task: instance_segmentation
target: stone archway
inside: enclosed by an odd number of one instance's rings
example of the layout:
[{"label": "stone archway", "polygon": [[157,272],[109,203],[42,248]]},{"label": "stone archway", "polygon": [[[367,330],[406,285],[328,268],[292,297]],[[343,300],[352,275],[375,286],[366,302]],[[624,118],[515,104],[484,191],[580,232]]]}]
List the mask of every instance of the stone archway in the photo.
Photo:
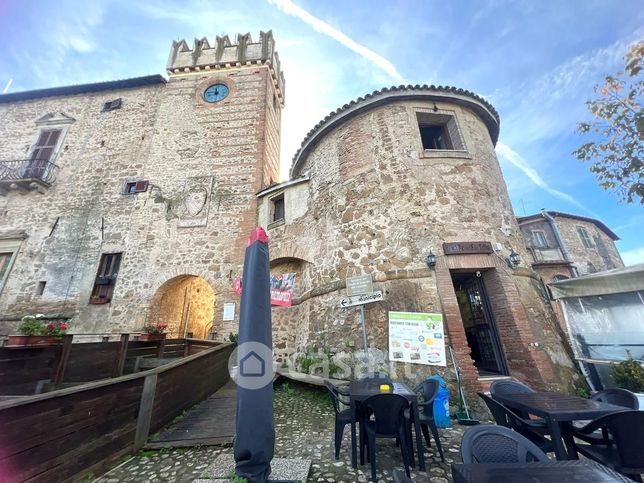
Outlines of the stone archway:
[{"label": "stone archway", "polygon": [[163,283],[156,292],[151,302],[148,317],[148,323],[160,323],[168,325],[167,332],[170,338],[181,338],[191,333],[194,338],[206,339],[211,329],[214,317],[215,297],[214,291],[207,281],[201,277],[193,275],[179,275]]}]

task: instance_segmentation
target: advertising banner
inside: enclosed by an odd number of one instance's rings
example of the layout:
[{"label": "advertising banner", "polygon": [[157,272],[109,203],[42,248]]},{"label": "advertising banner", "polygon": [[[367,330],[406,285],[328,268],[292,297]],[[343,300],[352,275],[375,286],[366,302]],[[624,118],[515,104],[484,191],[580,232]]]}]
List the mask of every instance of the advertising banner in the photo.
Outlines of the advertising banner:
[{"label": "advertising banner", "polygon": [[389,357],[390,361],[443,366],[447,365],[444,335],[443,318],[441,314],[402,312],[389,312]]},{"label": "advertising banner", "polygon": [[270,296],[272,305],[287,306],[292,306],[293,290],[294,289],[295,273],[286,273],[278,275],[271,275],[270,280]]}]

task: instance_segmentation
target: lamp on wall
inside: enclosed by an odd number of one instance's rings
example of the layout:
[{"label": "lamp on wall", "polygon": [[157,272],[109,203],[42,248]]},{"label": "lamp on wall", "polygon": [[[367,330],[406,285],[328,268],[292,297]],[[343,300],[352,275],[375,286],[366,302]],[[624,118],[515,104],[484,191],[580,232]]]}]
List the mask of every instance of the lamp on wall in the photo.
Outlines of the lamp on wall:
[{"label": "lamp on wall", "polygon": [[509,267],[513,269],[518,267],[521,261],[521,258],[519,254],[514,251],[511,247],[511,251],[509,256],[506,260]]},{"label": "lamp on wall", "polygon": [[433,269],[436,265],[436,255],[434,254],[433,253],[431,249],[425,260],[426,264],[427,264],[428,268]]}]

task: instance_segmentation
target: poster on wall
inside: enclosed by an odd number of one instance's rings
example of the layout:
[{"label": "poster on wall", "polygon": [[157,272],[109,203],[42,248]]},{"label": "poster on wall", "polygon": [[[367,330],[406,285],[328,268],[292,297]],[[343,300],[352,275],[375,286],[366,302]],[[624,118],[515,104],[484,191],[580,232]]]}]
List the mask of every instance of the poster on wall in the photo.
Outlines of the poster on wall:
[{"label": "poster on wall", "polygon": [[444,336],[443,316],[439,314],[403,312],[389,312],[389,357],[390,361],[420,364],[447,366]]},{"label": "poster on wall", "polygon": [[285,306],[289,307],[292,306],[293,292],[296,273],[285,273],[278,275],[271,275],[270,280],[270,296],[272,305]]}]

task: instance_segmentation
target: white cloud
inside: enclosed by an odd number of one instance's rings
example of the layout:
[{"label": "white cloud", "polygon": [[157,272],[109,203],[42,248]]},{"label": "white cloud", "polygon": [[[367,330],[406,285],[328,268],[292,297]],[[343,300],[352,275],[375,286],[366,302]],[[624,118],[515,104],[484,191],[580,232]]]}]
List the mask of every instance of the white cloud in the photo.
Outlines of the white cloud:
[{"label": "white cloud", "polygon": [[496,150],[501,157],[506,160],[519,169],[536,185],[553,196],[563,200],[597,217],[594,213],[576,200],[575,198],[568,194],[553,188],[543,179],[536,169],[531,166],[521,155],[502,142],[498,142],[496,146]]},{"label": "white cloud", "polygon": [[625,251],[621,253],[621,255],[625,265],[628,266],[637,264],[644,263],[644,247],[634,249]]},{"label": "white cloud", "polygon": [[324,34],[365,58],[384,71],[397,82],[404,83],[404,79],[392,63],[382,56],[355,41],[343,33],[326,22],[319,19],[295,4],[290,0],[268,0],[269,3],[276,6],[283,12],[287,14],[298,18],[314,28],[317,31]]}]

